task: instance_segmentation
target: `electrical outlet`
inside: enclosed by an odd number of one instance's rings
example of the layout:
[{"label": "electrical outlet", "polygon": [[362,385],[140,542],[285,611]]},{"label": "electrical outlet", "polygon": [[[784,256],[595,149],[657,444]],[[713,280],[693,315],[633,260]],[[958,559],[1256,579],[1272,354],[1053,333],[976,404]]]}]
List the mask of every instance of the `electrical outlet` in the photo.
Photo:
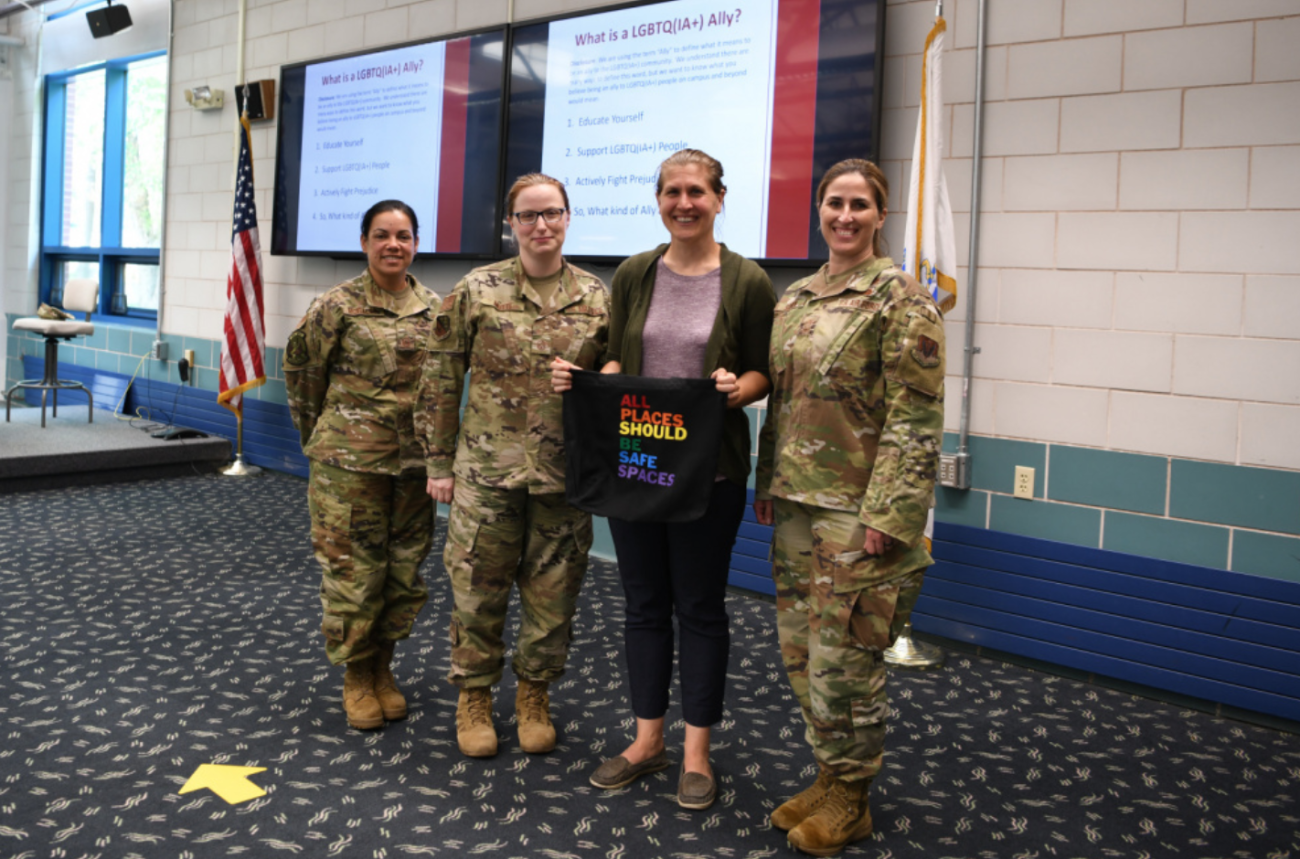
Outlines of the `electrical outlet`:
[{"label": "electrical outlet", "polygon": [[1031,467],[1019,466],[1015,466],[1014,489],[1014,497],[1028,499],[1032,499],[1034,495],[1035,469]]},{"label": "electrical outlet", "polygon": [[153,359],[163,361],[167,360],[168,349],[166,341],[159,339],[153,341],[151,355]]}]

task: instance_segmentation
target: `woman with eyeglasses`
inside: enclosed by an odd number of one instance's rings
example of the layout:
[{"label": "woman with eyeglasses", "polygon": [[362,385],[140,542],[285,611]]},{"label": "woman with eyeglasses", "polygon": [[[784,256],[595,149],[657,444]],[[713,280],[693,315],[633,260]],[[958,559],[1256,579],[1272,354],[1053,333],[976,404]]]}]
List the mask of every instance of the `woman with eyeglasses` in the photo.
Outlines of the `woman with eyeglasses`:
[{"label": "woman with eyeglasses", "polygon": [[[683,755],[676,800],[683,809],[703,810],[714,802],[717,790],[710,759],[711,727],[722,719],[730,640],[725,598],[731,551],[744,511],[750,462],[750,429],[743,408],[769,391],[767,348],[775,299],[771,282],[760,267],[717,242],[714,229],[726,193],[721,163],[700,150],[682,149],[661,163],[655,192],[660,216],[671,242],[627,259],[614,274],[609,348],[601,371],[653,377],[710,377],[728,398],[717,475],[705,514],[698,520],[676,523],[609,521],[626,600],[625,649],[637,737],[622,753],[603,762],[589,778],[594,786],[612,791],[669,766],[663,728],[673,671],[674,616],[677,622],[678,671],[685,728]],[[570,389],[572,368],[557,361],[552,380],[557,391]]]},{"label": "woman with eyeglasses", "polygon": [[[517,257],[472,270],[454,289],[435,316],[416,415],[426,447],[427,494],[451,507],[444,559],[453,590],[450,682],[458,686],[457,735],[460,751],[471,758],[496,755],[498,740],[492,717],[492,687],[502,678],[505,648],[502,638],[511,588],[519,587],[522,618],[511,665],[517,679],[516,711],[519,746],[528,753],[550,752],[557,742],[550,715],[548,685],[563,673],[571,637],[571,624],[592,541],[591,516],[566,504],[561,397],[551,389],[550,364],[555,358],[592,369],[606,350],[609,296],[601,280],[563,260],[562,249],[570,217],[568,195],[561,181],[541,174],[527,174],[510,187],[505,211],[519,252]],[[467,372],[471,375],[463,419],[460,407]]]}]

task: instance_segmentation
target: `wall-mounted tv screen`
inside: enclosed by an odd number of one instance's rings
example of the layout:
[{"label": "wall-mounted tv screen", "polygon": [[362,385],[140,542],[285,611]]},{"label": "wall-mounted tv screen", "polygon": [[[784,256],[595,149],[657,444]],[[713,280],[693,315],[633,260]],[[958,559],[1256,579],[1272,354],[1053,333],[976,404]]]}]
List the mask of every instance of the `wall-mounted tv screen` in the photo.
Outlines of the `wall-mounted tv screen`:
[{"label": "wall-mounted tv screen", "polygon": [[341,256],[359,254],[360,217],[374,202],[395,197],[411,205],[419,218],[421,255],[491,256],[497,252],[499,172],[504,80],[504,28],[488,32],[287,66],[281,69],[279,126],[271,251],[276,254]]},{"label": "wall-mounted tv screen", "polygon": [[571,257],[620,258],[668,240],[653,198],[657,164],[683,146],[704,150],[722,162],[728,190],[715,232],[733,251],[770,262],[804,263],[826,257],[813,203],[816,184],[827,167],[846,157],[875,158],[879,124],[879,85],[883,51],[884,0],[740,0],[725,6],[711,0],[673,0],[519,26],[512,31],[505,181],[536,169],[559,178],[567,184],[574,213],[564,249]]}]

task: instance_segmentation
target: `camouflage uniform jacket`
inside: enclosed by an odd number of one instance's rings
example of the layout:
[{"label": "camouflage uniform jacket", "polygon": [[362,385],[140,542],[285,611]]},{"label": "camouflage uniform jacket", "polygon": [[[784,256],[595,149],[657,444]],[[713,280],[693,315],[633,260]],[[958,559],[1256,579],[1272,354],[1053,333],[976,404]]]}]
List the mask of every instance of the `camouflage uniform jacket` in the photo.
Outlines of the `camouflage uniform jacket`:
[{"label": "camouflage uniform jacket", "polygon": [[826,269],[791,286],[776,306],[770,357],[773,387],[760,440],[756,498],[776,497],[833,510],[855,512],[862,524],[892,536],[921,555],[912,558],[883,556],[897,575],[929,564],[921,539],[932,499],[943,426],[944,338],[941,316],[927,292],[886,258],[873,258],[821,297],[809,288],[824,278]]},{"label": "camouflage uniform jacket", "polygon": [[286,388],[292,420],[300,433],[305,455],[313,460],[352,471],[393,475],[423,467],[423,456],[413,427],[412,409],[438,296],[408,274],[409,293],[397,297],[375,284],[368,271],[319,295],[289,338],[284,357]]},{"label": "camouflage uniform jacket", "polygon": [[[561,279],[547,309],[525,276],[518,257],[475,269],[458,284],[437,313],[424,370],[416,419],[426,456],[427,473],[430,478],[456,477],[494,488],[526,488],[536,493],[563,492],[565,465],[562,424],[562,397],[552,390],[550,363],[556,355],[585,369],[593,369],[608,344],[609,298],[602,280],[564,261]],[[467,370],[471,375],[463,419],[459,410]]]}]

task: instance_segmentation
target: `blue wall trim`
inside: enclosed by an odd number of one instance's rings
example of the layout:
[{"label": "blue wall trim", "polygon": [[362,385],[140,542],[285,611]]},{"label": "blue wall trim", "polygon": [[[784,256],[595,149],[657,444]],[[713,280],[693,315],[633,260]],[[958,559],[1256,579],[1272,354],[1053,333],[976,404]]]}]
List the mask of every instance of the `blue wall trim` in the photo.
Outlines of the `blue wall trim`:
[{"label": "blue wall trim", "polygon": [[750,488],[747,493],[746,509],[733,549],[728,580],[728,585],[773,597],[775,592],[770,555],[772,528],[758,524],[753,512],[754,490]]},{"label": "blue wall trim", "polygon": [[914,629],[1171,692],[1294,720],[1300,719],[1300,583],[1136,556],[940,522],[935,528],[935,559],[913,617]]}]

